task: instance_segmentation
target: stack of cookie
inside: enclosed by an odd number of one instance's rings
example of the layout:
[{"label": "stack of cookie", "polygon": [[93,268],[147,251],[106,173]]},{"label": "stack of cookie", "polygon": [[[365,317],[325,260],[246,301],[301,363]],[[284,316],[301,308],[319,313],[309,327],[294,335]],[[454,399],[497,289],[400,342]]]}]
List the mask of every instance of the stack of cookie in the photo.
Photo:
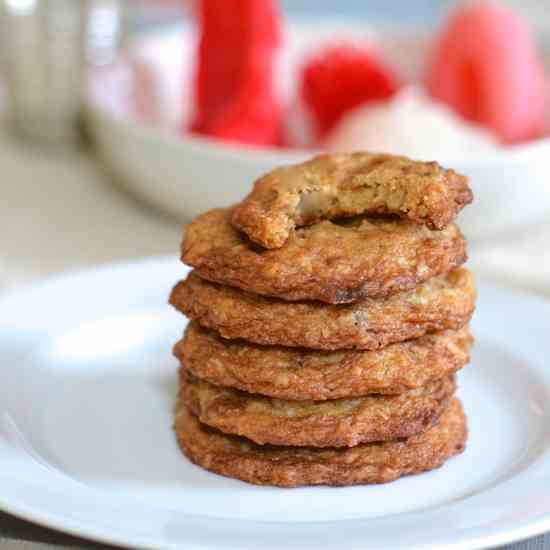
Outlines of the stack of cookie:
[{"label": "stack of cookie", "polygon": [[452,219],[473,198],[465,177],[437,165],[388,155],[355,153],[318,156],[303,164],[277,169],[258,180],[251,194],[236,207],[209,211],[190,223],[182,245],[182,260],[195,269],[173,289],[169,302],[191,319],[183,339],[175,345],[174,353],[181,362],[180,388],[175,427],[181,448],[192,461],[212,471],[254,483],[284,486],[378,483],[436,468],[464,449],[467,433],[465,415],[455,394],[455,373],[468,362],[472,338],[467,327],[475,306],[474,276],[461,266],[466,260],[466,242]]}]

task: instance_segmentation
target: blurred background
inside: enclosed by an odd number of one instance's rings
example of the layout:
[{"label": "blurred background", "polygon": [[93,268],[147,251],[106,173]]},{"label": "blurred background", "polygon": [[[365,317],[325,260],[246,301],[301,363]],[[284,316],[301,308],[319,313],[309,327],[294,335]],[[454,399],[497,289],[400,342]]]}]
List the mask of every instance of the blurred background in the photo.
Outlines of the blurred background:
[{"label": "blurred background", "polygon": [[[1,0],[0,75],[1,104],[0,159],[2,182],[0,249],[0,292],[61,271],[149,255],[177,254],[182,226],[200,211],[241,200],[259,174],[281,163],[297,162],[320,150],[368,149],[395,152],[440,162],[470,175],[477,201],[462,214],[460,222],[470,240],[472,265],[482,275],[550,295],[550,258],[545,249],[550,233],[550,141],[548,137],[548,70],[550,58],[550,10],[540,1],[465,2],[445,0],[390,1],[283,0],[279,2],[162,0]],[[239,78],[223,78],[232,63]],[[239,5],[240,13],[229,19],[230,5]]]}]

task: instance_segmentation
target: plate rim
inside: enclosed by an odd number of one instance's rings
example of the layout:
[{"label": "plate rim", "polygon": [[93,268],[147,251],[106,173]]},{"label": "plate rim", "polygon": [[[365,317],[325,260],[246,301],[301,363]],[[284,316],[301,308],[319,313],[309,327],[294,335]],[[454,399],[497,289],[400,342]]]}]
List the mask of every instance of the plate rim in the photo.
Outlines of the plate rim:
[{"label": "plate rim", "polygon": [[[0,492],[0,510],[26,521],[73,536],[123,547],[154,548],[172,548],[173,544],[163,544],[138,534],[120,532],[110,533],[105,531],[101,524],[86,524],[50,511],[26,505],[24,500],[15,501]],[[146,268],[153,268],[170,272],[179,266],[183,276],[188,268],[171,256],[155,256],[101,264],[93,267],[80,268],[49,276],[16,288],[0,295],[0,322],[7,308],[16,306],[19,300],[28,300],[29,292],[33,294],[50,291],[53,287],[68,281],[78,285],[83,278],[95,277],[117,271],[125,272]],[[496,531],[483,526],[468,531],[469,535],[462,534],[453,541],[437,541],[428,544],[420,543],[406,544],[409,549],[419,548],[426,549],[440,547],[443,543],[447,549],[456,548],[481,549],[519,541],[550,530],[550,503],[546,510],[534,518],[516,522],[514,526]],[[550,304],[534,291],[513,288],[499,282],[481,279],[480,286],[489,286],[498,293],[504,293],[517,299],[526,300],[532,305],[550,310]],[[355,530],[360,530],[377,519],[348,519],[316,523],[312,522],[298,522],[291,524],[294,530],[303,526],[317,529],[320,525],[337,524],[342,527],[355,523]],[[288,526],[290,522],[262,522],[255,520],[230,520],[211,518],[206,518],[207,524],[219,521],[226,524],[246,523],[247,525]],[[398,516],[402,519],[406,516],[411,518],[433,513],[434,509],[394,515],[383,519],[390,521]],[[470,499],[465,499],[455,503],[450,503],[435,508],[436,511],[453,509]],[[200,546],[193,545],[188,548],[211,548],[208,543]],[[499,486],[480,493],[484,495],[495,490]],[[188,518],[195,519],[192,515],[184,514]],[[545,459],[550,462],[550,456]],[[93,486],[87,489],[93,491]]]}]

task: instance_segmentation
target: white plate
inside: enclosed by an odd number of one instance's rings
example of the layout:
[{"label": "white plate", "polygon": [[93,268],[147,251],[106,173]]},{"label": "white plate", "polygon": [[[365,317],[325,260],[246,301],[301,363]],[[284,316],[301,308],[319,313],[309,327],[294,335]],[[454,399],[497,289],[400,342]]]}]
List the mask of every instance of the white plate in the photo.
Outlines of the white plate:
[{"label": "white plate", "polygon": [[479,548],[509,542],[550,529],[550,378],[546,363],[550,353],[550,306],[535,298],[482,284],[474,328],[477,338],[472,364],[460,376],[460,393],[470,420],[471,434],[466,452],[436,471],[373,487],[283,489],[259,487],[211,474],[189,463],[178,450],[171,428],[176,386],[176,363],[170,354],[171,345],[181,335],[185,319],[165,304],[170,288],[185,272],[185,267],[171,260],[153,260],[97,269],[48,281],[0,301],[0,508],[27,519],[85,537],[128,546],[183,549],[253,549],[366,548]]}]

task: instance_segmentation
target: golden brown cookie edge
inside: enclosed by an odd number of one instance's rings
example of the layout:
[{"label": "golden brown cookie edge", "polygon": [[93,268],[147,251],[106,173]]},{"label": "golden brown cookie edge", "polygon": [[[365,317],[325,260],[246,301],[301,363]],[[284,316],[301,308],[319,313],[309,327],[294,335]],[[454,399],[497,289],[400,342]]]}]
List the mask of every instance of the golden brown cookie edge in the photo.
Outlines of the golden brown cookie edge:
[{"label": "golden brown cookie edge", "polygon": [[187,409],[181,400],[178,402],[175,424],[176,437],[182,451],[192,462],[214,473],[258,485],[267,485],[283,487],[294,487],[312,485],[344,486],[364,484],[377,484],[390,482],[404,476],[417,474],[441,467],[446,461],[464,450],[468,434],[467,422],[462,405],[456,397],[440,419],[439,423],[426,432],[405,440],[374,444],[364,444],[353,448],[331,449],[318,449],[260,446],[237,436],[229,436],[202,425]]},{"label": "golden brown cookie edge", "polygon": [[[242,339],[261,345],[277,345],[324,350],[353,349],[376,350],[393,343],[419,337],[430,332],[448,329],[456,330],[468,323],[475,310],[476,292],[474,274],[465,268],[460,268],[442,277],[435,278],[420,285],[414,290],[384,299],[368,299],[352,305],[327,305],[316,302],[289,302],[255,295],[236,289],[203,280],[194,271],[184,280],[175,285],[170,296],[170,304],[205,328],[216,330],[225,339]],[[442,284],[435,290],[430,290],[436,281]],[[426,300],[426,292],[434,294],[431,300]]]},{"label": "golden brown cookie edge", "polygon": [[[323,401],[321,412],[319,404],[313,413],[308,408],[309,402],[292,402],[272,399],[232,389],[215,386],[190,374],[186,369],[180,369],[180,394],[187,407],[201,422],[226,433],[243,436],[259,444],[323,447],[353,446],[362,443],[408,437],[427,430],[437,421],[446,408],[456,390],[456,382],[453,375],[397,396],[379,396]],[[307,409],[307,414],[285,412],[303,410]]]},{"label": "golden brown cookie edge", "polygon": [[262,346],[239,340],[234,341],[223,339],[213,331],[202,328],[195,322],[191,322],[186,329],[184,337],[173,346],[174,354],[181,364],[196,376],[216,385],[230,387],[251,393],[286,400],[320,400],[356,397],[371,394],[399,394],[452,374],[464,367],[469,361],[469,353],[473,340],[468,325],[455,331],[449,330],[422,336],[417,339],[392,344],[379,350],[369,351],[345,350],[334,353],[322,351],[293,348]]},{"label": "golden brown cookie edge", "polygon": [[[454,223],[440,231],[423,230],[430,236],[417,234],[414,223],[405,221],[370,220],[368,225],[378,227],[376,235],[372,235],[367,244],[360,232],[349,233],[349,240],[342,241],[338,225],[326,221],[302,229],[316,232],[317,236],[310,235],[304,238],[296,232],[283,248],[260,251],[231,226],[229,221],[233,208],[215,209],[200,215],[189,225],[182,243],[181,260],[194,268],[201,277],[210,281],[238,288],[248,292],[289,301],[315,300],[331,304],[349,304],[367,297],[380,298],[410,290],[433,277],[447,273],[465,263],[467,259],[466,242],[463,234]],[[388,232],[380,227],[384,224],[393,227],[392,235],[384,240],[384,254],[380,257],[379,237]],[[345,272],[340,271],[342,265],[347,266]],[[331,237],[326,242],[324,232]]]},{"label": "golden brown cookie edge", "polygon": [[[468,183],[468,178],[453,170],[443,168],[436,162],[416,161],[403,156],[362,152],[348,154],[322,154],[300,164],[275,169],[256,180],[252,191],[236,208],[232,217],[232,224],[238,229],[246,233],[251,240],[268,249],[280,248],[288,239],[292,231],[299,225],[311,225],[321,220],[358,215],[395,215],[418,224],[424,224],[432,229],[441,230],[454,220],[462,208],[473,201],[473,195]],[[343,193],[349,193],[361,187],[352,180],[369,177],[369,173],[386,167],[390,163],[398,164],[402,172],[401,176],[382,173],[370,183],[370,187],[385,187],[406,193],[405,203],[376,205],[351,208],[342,204],[330,207],[328,211],[306,218],[299,214],[300,197],[312,190],[331,192],[340,198]],[[324,175],[329,182],[312,182],[312,176],[319,165],[324,165],[329,173],[331,168],[337,173],[332,178],[330,173]],[[352,164],[355,160],[358,170],[349,169],[338,178],[338,165],[343,162]],[[292,182],[285,186],[285,180]]]}]

